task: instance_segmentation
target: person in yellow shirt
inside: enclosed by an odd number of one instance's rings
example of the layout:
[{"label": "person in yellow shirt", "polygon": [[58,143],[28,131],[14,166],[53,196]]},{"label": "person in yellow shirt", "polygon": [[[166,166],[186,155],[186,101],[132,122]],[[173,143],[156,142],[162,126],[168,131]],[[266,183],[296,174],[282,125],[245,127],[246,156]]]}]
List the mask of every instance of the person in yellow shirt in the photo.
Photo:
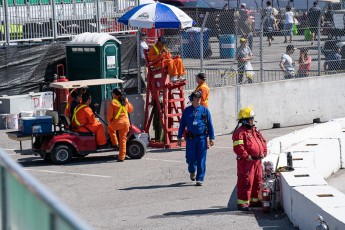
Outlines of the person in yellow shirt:
[{"label": "person in yellow shirt", "polygon": [[148,54],[148,58],[150,62],[156,62],[153,66],[154,68],[158,68],[162,67],[163,68],[167,67],[171,82],[184,81],[187,79],[183,77],[182,77],[186,72],[185,73],[184,65],[181,58],[179,57],[173,59],[166,45],[167,41],[165,37],[164,36],[160,36],[157,43],[149,49]]},{"label": "person in yellow shirt", "polygon": [[[129,102],[124,93],[122,89],[116,88],[112,92],[112,97],[113,99],[109,105],[107,111],[107,118],[109,123],[108,126],[108,131],[113,147],[115,148],[119,145],[119,151],[118,162],[123,162],[125,158],[126,154],[126,150],[127,134],[129,131],[130,126],[129,115],[128,113],[130,113],[134,111],[133,105]],[[119,140],[117,139],[116,132],[118,132],[119,136]]]},{"label": "person in yellow shirt", "polygon": [[200,91],[202,95],[200,104],[207,108],[208,108],[208,103],[210,91],[208,85],[206,83],[206,77],[205,73],[198,73],[198,74],[194,76],[196,76],[196,81],[198,85],[194,92]]}]

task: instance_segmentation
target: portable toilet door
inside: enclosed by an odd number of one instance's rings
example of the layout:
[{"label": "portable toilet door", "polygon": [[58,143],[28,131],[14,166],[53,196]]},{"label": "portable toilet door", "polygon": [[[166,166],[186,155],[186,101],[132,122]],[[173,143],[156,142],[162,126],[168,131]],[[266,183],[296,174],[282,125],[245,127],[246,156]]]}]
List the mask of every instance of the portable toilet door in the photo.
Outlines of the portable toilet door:
[{"label": "portable toilet door", "polygon": [[[74,37],[74,39],[66,44],[67,72],[67,76],[69,80],[82,80],[106,78],[114,78],[121,79],[121,57],[120,48],[121,42],[113,36],[106,33],[84,33]],[[98,86],[89,87],[89,90],[93,97],[93,102],[100,104],[103,99],[107,98],[111,98],[111,89],[118,86],[115,83],[114,85]]]},{"label": "portable toilet door", "polygon": [[[112,43],[108,44],[104,45],[103,49],[104,57],[103,65],[105,66],[101,69],[103,69],[105,78],[121,78],[121,66],[120,62],[121,60],[120,51],[120,47]],[[111,99],[111,88],[114,88],[115,84],[110,87],[110,85],[104,85],[106,86],[102,86],[102,91],[106,92],[107,93],[106,97]]]}]

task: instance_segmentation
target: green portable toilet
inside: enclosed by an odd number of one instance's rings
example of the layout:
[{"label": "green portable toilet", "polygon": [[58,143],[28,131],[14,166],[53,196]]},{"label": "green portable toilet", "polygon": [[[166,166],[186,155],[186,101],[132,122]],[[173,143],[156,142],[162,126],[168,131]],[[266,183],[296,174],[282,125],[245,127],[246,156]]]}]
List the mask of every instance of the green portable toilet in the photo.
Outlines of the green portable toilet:
[{"label": "green portable toilet", "polygon": [[[113,36],[106,33],[84,33],[76,36],[72,41],[68,42],[66,46],[67,76],[69,80],[85,80],[107,78],[116,78],[121,79],[121,57],[120,48],[121,42]],[[97,103],[101,104],[101,100],[107,98],[111,98],[111,89],[117,86],[116,85],[96,86],[88,88],[93,98],[93,103]]]}]

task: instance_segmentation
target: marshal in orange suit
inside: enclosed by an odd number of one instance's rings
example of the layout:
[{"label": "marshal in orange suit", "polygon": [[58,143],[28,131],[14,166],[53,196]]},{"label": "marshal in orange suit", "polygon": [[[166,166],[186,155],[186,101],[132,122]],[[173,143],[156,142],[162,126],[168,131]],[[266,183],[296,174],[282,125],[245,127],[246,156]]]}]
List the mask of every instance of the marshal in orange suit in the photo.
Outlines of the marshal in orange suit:
[{"label": "marshal in orange suit", "polygon": [[[113,99],[109,105],[107,111],[107,118],[109,123],[108,126],[108,131],[113,147],[117,147],[119,143],[119,152],[118,161],[123,162],[125,158],[126,154],[126,150],[127,134],[129,132],[130,124],[128,114],[134,111],[133,105],[129,102],[124,93],[122,89],[116,88],[112,92],[112,97]],[[118,132],[119,136],[119,140],[117,139],[116,132]]]},{"label": "marshal in orange suit", "polygon": [[[180,57],[172,58],[172,57],[168,49],[165,45],[167,41],[165,37],[163,36],[162,36],[158,38],[158,42],[153,46],[149,49],[148,56],[148,58],[150,62],[154,62],[159,61],[153,65],[156,68],[164,67],[163,68],[167,67],[171,82],[175,82],[179,80],[182,81],[186,80],[186,78],[182,77],[186,72],[185,73],[184,65],[181,58]],[[162,60],[160,61],[157,60]]]},{"label": "marshal in orange suit", "polygon": [[106,138],[103,126],[100,122],[95,119],[95,116],[92,110],[89,106],[91,104],[92,98],[90,94],[85,92],[82,96],[82,103],[80,104],[74,109],[74,113],[72,119],[72,123],[73,127],[77,127],[77,131],[80,132],[90,132],[90,131],[95,134],[96,138],[97,146],[97,148],[104,148],[106,144]]}]

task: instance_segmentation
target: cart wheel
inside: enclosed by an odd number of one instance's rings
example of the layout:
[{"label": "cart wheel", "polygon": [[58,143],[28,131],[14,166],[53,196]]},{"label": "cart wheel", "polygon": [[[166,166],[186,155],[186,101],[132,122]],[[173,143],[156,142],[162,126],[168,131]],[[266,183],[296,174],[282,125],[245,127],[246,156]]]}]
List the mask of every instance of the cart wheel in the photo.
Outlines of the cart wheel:
[{"label": "cart wheel", "polygon": [[57,164],[65,164],[69,162],[72,158],[72,150],[70,146],[65,144],[59,144],[55,146],[51,154],[51,158],[54,163]]},{"label": "cart wheel", "polygon": [[138,139],[132,139],[134,140],[130,140],[127,144],[127,156],[128,156],[133,159],[139,159],[143,157],[145,155],[146,151],[146,146],[144,142],[142,140]]}]

